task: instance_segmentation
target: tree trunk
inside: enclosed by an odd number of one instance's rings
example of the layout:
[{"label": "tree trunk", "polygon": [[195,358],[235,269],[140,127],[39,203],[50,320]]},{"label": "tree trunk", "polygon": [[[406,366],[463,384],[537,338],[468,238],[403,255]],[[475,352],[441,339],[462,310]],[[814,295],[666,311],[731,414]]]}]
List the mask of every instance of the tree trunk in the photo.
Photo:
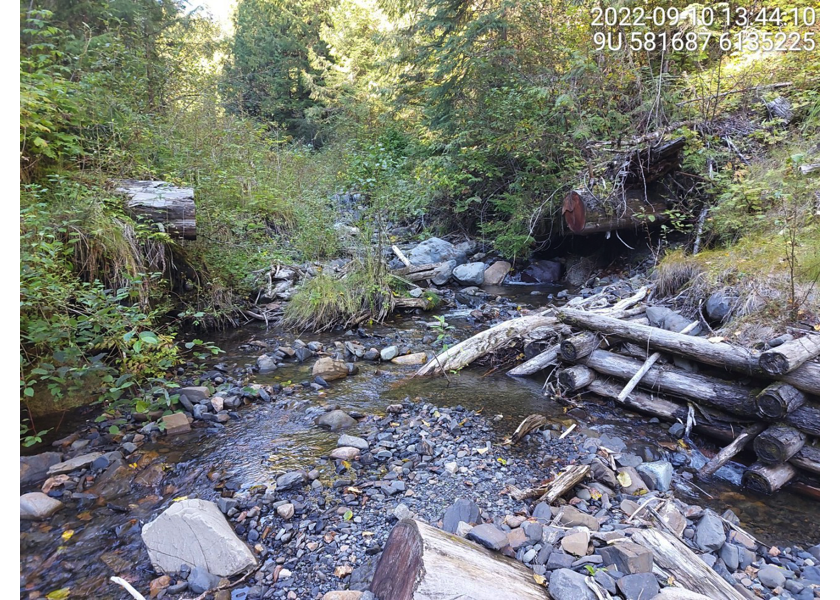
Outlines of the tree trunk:
[{"label": "tree trunk", "polygon": [[588,386],[595,379],[595,375],[594,371],[582,365],[576,365],[558,372],[558,382],[565,392],[572,392]]},{"label": "tree trunk", "polygon": [[[657,392],[662,392],[718,408],[732,414],[755,419],[755,399],[750,388],[730,383],[708,376],[676,370],[667,370],[654,366],[640,381],[641,386]],[[605,375],[629,381],[642,365],[639,361],[602,350],[596,350],[580,363]]]},{"label": "tree trunk", "polygon": [[376,569],[370,589],[378,598],[390,600],[454,600],[458,599],[493,600],[500,598],[515,598],[523,600],[547,600],[548,596],[542,587],[535,582],[531,571],[518,562],[488,550],[457,536],[439,530],[419,521],[404,519],[393,528]]},{"label": "tree trunk", "polygon": [[753,444],[754,451],[761,462],[772,465],[786,462],[803,448],[805,444],[805,435],[798,430],[785,426],[777,425],[769,428],[756,437]]},{"label": "tree trunk", "polygon": [[503,322],[468,339],[450,348],[433,358],[417,371],[416,376],[435,375],[463,368],[482,356],[518,340],[529,331],[537,327],[555,324],[557,319],[547,316],[534,315],[513,319]]},{"label": "tree trunk", "polygon": [[566,362],[576,362],[586,357],[593,351],[599,347],[601,341],[601,337],[591,332],[586,331],[567,338],[560,343],[560,355]]},{"label": "tree trunk", "polygon": [[737,437],[728,445],[720,450],[720,452],[701,469],[698,474],[701,479],[707,479],[715,472],[727,462],[733,458],[745,448],[747,444],[766,428],[766,424],[762,423],[757,423],[743,429]]},{"label": "tree trunk", "polygon": [[759,366],[766,372],[774,376],[784,375],[820,354],[820,335],[810,335],[796,339],[764,352],[759,356]]},{"label": "tree trunk", "polygon": [[392,274],[408,281],[413,282],[431,279],[436,275],[438,270],[447,263],[431,263],[431,264],[412,266],[392,271]]},{"label": "tree trunk", "polygon": [[[723,343],[713,343],[706,339],[679,334],[658,328],[632,323],[609,317],[563,307],[557,310],[558,320],[573,326],[623,338],[662,351],[670,352],[729,370],[758,376],[764,372],[758,365],[758,356],[747,349]],[[820,363],[807,362],[796,369],[784,375],[770,377],[786,382],[803,391],[819,395],[820,385]]]},{"label": "tree trunk", "polygon": [[767,495],[779,490],[783,486],[795,477],[796,471],[789,463],[782,463],[775,465],[768,465],[760,463],[756,463],[744,472],[742,482],[744,486]]},{"label": "tree trunk", "polygon": [[775,420],[780,419],[797,409],[805,403],[805,394],[799,390],[788,384],[781,382],[777,382],[764,389],[758,397],[757,402],[757,409],[760,415],[768,420]]},{"label": "tree trunk", "polygon": [[671,578],[686,589],[707,596],[713,600],[733,600],[741,598],[739,592],[697,556],[681,541],[670,533],[653,529],[645,529],[634,532],[632,536],[633,541],[653,551],[654,573],[660,580],[667,580]]}]

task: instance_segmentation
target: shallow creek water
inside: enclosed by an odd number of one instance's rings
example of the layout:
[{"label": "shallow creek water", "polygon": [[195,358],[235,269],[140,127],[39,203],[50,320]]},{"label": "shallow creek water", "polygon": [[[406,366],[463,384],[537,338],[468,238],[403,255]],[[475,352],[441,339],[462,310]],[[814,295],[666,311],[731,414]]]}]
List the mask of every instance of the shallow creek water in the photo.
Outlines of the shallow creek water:
[{"label": "shallow creek water", "polygon": [[[410,379],[415,368],[362,362],[359,375],[335,383],[323,397],[309,391],[292,396],[288,405],[260,403],[238,409],[242,420],[231,420],[220,434],[201,429],[141,447],[140,459],[97,491],[109,499],[105,507],[92,500],[80,500],[78,506],[70,505],[42,525],[21,524],[21,597],[25,599],[33,588],[44,594],[69,586],[71,597],[113,599],[128,597],[107,578],[127,569],[145,582],[154,576],[140,536],[140,528],[176,498],[186,496],[215,500],[219,496],[211,479],[218,475],[241,488],[271,483],[279,473],[310,466],[316,458],[326,455],[334,446],[337,435],[314,427],[308,407],[331,404],[366,413],[384,414],[387,405],[417,396],[436,405],[482,409],[484,415],[504,415],[497,425],[499,438],[513,431],[523,417],[536,412],[566,426],[576,422],[578,429],[594,437],[606,434],[623,439],[632,453],[665,456],[668,451],[658,444],[675,442],[663,426],[594,398],[583,398],[571,410],[543,396],[541,378],[515,379],[498,372],[486,375],[487,368],[474,367],[443,379]],[[819,541],[819,502],[783,492],[769,498],[759,497],[736,486],[743,466],[724,466],[713,483],[688,484],[675,474],[676,494],[686,502],[711,507],[721,512],[730,507],[740,518],[743,527],[768,544],[806,546]],[[223,360],[230,365],[254,363],[261,351],[241,351],[240,346],[249,340],[279,337],[290,342],[295,336],[262,327],[251,327],[222,333],[215,342],[227,352]],[[433,319],[425,315],[399,319],[387,326],[370,329],[369,335],[398,334],[407,345],[420,346],[420,339],[430,332],[424,323]],[[268,375],[254,377],[256,383],[300,382],[311,378],[311,360],[303,365],[287,365]],[[545,296],[531,296],[533,286],[493,290],[525,305],[546,304]],[[460,340],[473,334],[463,311],[444,312],[447,322],[457,327],[453,335]],[[329,345],[336,339],[356,339],[335,334],[301,337],[308,341],[319,339]],[[73,535],[64,541],[61,534],[72,529]],[[536,288],[546,294],[552,289]]]}]

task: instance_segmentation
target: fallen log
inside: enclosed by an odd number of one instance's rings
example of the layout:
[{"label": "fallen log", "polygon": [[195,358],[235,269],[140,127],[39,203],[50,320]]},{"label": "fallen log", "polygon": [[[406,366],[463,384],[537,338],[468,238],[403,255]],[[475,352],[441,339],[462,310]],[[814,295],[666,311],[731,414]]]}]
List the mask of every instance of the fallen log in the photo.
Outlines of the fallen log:
[{"label": "fallen log", "polygon": [[587,190],[572,190],[564,200],[562,211],[564,230],[577,235],[586,235],[624,229],[632,229],[643,226],[660,224],[666,221],[668,205],[664,199],[658,198],[650,202],[645,200],[645,193],[641,190],[627,190],[625,196],[620,202],[599,198]]},{"label": "fallen log", "polygon": [[808,472],[818,475],[820,474],[820,449],[816,447],[806,445],[794,456],[788,461],[791,465]]},{"label": "fallen log", "polygon": [[793,466],[787,463],[782,463],[774,465],[769,465],[760,463],[756,463],[745,471],[742,478],[742,483],[744,486],[767,495],[777,491],[796,476],[796,471]]},{"label": "fallen log", "polygon": [[441,262],[422,265],[416,265],[392,271],[392,274],[409,282],[413,282],[432,279],[437,275],[438,270],[446,264]]},{"label": "fallen log", "polygon": [[558,382],[565,392],[570,392],[578,390],[588,386],[595,380],[595,372],[587,367],[582,365],[575,365],[559,372],[557,376]]},{"label": "fallen log", "polygon": [[551,365],[556,363],[557,354],[560,348],[558,343],[530,359],[507,372],[507,375],[517,377],[532,375]]},{"label": "fallen log", "polygon": [[760,415],[766,419],[771,420],[780,419],[802,406],[805,402],[805,394],[791,385],[781,382],[776,382],[763,390],[757,399],[756,407]]},{"label": "fallen log", "polygon": [[522,564],[497,553],[488,550],[457,536],[439,530],[419,521],[404,518],[392,529],[375,572],[370,589],[379,598],[391,600],[436,600],[460,598],[479,600],[496,600],[500,598],[515,598],[525,600],[547,600],[548,596],[542,587],[535,582],[531,571]]},{"label": "fallen log", "polygon": [[775,348],[762,352],[759,358],[759,365],[761,369],[770,374],[776,376],[784,375],[820,354],[820,335],[808,335],[783,344]]},{"label": "fallen log", "polygon": [[560,343],[560,355],[566,362],[576,362],[586,357],[599,347],[601,340],[599,336],[591,332],[586,331],[567,338]]},{"label": "fallen log", "polygon": [[540,501],[543,501],[549,504],[554,504],[589,474],[590,468],[588,465],[570,465],[562,472],[557,475],[552,483],[550,483],[546,492],[540,497]]},{"label": "fallen log", "polygon": [[416,372],[415,376],[436,375],[446,372],[463,368],[482,356],[517,340],[533,328],[556,323],[556,318],[547,316],[534,315],[513,319],[503,322],[468,339],[448,349],[430,360]]},{"label": "fallen log", "polygon": [[[706,339],[683,335],[657,328],[628,322],[602,315],[563,307],[555,311],[559,321],[576,327],[623,338],[662,351],[670,352],[729,370],[752,375],[760,375],[765,372],[759,368],[757,355],[747,349],[723,343],[715,343]],[[785,375],[769,377],[783,381],[805,392],[819,395],[820,365],[814,362],[807,362]]]},{"label": "fallen log", "polygon": [[[627,383],[619,395],[618,401],[622,401],[626,396],[630,394],[642,378],[661,357],[661,353],[655,352],[648,357],[634,376]],[[694,329],[699,323],[699,321],[694,321],[681,330],[679,333],[684,334]]]},{"label": "fallen log", "polygon": [[820,410],[815,407],[806,405],[799,408],[785,417],[782,422],[814,437],[820,437]]},{"label": "fallen log", "polygon": [[405,265],[405,267],[410,269],[414,266],[409,260],[402,252],[397,245],[392,245],[392,249],[395,254],[400,261]]},{"label": "fallen log", "polygon": [[174,237],[189,240],[196,240],[196,224],[194,192],[193,188],[179,188],[170,183],[161,181],[122,180],[117,182],[116,191],[127,197],[126,205],[129,213],[141,220],[145,220],[161,225],[165,231]]},{"label": "fallen log", "polygon": [[394,309],[421,309],[425,311],[429,310],[434,307],[434,302],[422,296],[418,298],[405,298],[401,297],[394,300]]},{"label": "fallen log", "polygon": [[744,449],[751,440],[752,440],[767,427],[765,423],[756,423],[741,430],[737,437],[728,445],[720,450],[718,454],[703,467],[698,471],[698,476],[702,479],[707,479],[727,462],[733,458]]},{"label": "fallen log", "polygon": [[[621,403],[630,409],[671,421],[687,422],[688,414],[687,407],[677,402],[637,389]],[[728,443],[734,440],[737,436],[736,429],[743,426],[736,424],[712,421],[701,414],[695,414],[696,423],[694,430],[713,438]],[[789,462],[798,468],[819,475],[820,471],[819,449],[805,445]],[[587,390],[601,397],[616,400],[621,389],[620,385],[604,379],[599,378],[591,383]]]},{"label": "fallen log", "polygon": [[661,580],[669,580],[673,578],[674,582],[691,591],[703,594],[713,600],[733,600],[741,597],[737,590],[697,556],[682,542],[670,533],[653,529],[643,529],[633,533],[632,538],[634,542],[653,551],[653,571]]},{"label": "fallen log", "polygon": [[801,432],[788,426],[776,425],[767,429],[754,439],[753,448],[757,456],[762,463],[773,465],[786,462],[803,448],[805,444],[805,435]]},{"label": "fallen log", "polygon": [[[677,370],[667,370],[654,366],[639,382],[643,387],[657,392],[662,391],[668,394],[714,407],[735,415],[755,418],[755,398],[751,389],[744,386],[734,384],[704,375]],[[637,360],[601,350],[595,350],[580,363],[600,373],[624,380],[630,379],[639,369],[641,363]]]}]

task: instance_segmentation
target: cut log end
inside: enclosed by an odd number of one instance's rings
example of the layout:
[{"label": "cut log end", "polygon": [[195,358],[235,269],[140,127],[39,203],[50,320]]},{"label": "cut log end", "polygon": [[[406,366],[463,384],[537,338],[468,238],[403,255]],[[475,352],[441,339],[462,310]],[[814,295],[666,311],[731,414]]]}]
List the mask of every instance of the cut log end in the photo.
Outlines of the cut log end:
[{"label": "cut log end", "polygon": [[785,462],[799,452],[805,444],[805,435],[794,428],[778,425],[769,428],[755,438],[753,446],[756,455],[761,462],[772,465]]},{"label": "cut log end", "polygon": [[755,491],[768,495],[777,491],[796,476],[796,471],[792,466],[786,463],[782,463],[777,465],[772,465],[758,464],[754,465],[744,472],[742,481],[744,486]]},{"label": "cut log end", "polygon": [[775,420],[780,419],[802,406],[805,402],[805,394],[788,384],[778,382],[769,386],[762,391],[757,400],[757,409],[760,415],[769,420]]}]

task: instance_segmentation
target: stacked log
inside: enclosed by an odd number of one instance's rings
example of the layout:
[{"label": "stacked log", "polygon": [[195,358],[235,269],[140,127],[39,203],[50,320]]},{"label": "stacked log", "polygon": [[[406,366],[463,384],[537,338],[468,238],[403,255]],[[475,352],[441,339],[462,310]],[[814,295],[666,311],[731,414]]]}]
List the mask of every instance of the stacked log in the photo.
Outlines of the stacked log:
[{"label": "stacked log", "polygon": [[[558,321],[579,330],[555,346],[556,362],[567,364],[568,368],[559,367],[553,376],[559,388],[568,394],[589,391],[635,410],[673,421],[680,421],[697,431],[729,443],[700,475],[707,477],[742,450],[751,449],[759,460],[745,472],[742,484],[764,493],[773,493],[803,474],[820,476],[819,448],[820,422],[819,405],[819,335],[806,335],[762,353],[714,340],[630,322],[591,311],[565,307],[555,311]],[[695,373],[667,362],[670,355],[677,364],[688,359],[699,367]],[[633,346],[628,357],[616,340],[624,340]],[[648,360],[639,360],[639,345],[648,354]],[[609,339],[613,342],[606,349],[602,339]],[[698,407],[697,413],[688,409],[691,405]]]}]

